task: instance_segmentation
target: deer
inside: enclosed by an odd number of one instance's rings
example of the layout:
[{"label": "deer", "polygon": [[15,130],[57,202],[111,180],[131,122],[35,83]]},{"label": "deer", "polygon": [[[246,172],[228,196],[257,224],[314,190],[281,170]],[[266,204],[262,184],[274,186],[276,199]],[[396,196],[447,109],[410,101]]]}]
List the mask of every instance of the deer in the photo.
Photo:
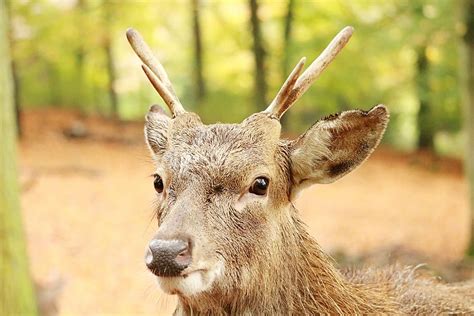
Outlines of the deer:
[{"label": "deer", "polygon": [[449,284],[420,274],[416,267],[395,265],[381,268],[339,269],[331,258],[308,232],[294,205],[297,194],[310,185],[331,183],[346,175],[364,162],[379,144],[389,121],[387,106],[378,105],[367,111],[349,110],[320,119],[303,134],[292,140],[281,138],[280,118],[313,83],[348,42],[354,29],[346,26],[335,37],[304,72],[305,57],[299,61],[267,108],[235,124],[220,123],[205,125],[197,114],[186,111],[178,98],[166,72],[140,34],[131,28],[126,31],[127,39],[142,62],[143,71],[168,108],[170,116],[158,105],[152,105],[146,115],[144,133],[155,167],[153,183],[157,200],[156,214],[158,230],[146,248],[145,264],[156,277],[161,291],[179,297],[174,315],[285,315],[346,314],[403,314],[474,313],[474,283],[470,281]]}]

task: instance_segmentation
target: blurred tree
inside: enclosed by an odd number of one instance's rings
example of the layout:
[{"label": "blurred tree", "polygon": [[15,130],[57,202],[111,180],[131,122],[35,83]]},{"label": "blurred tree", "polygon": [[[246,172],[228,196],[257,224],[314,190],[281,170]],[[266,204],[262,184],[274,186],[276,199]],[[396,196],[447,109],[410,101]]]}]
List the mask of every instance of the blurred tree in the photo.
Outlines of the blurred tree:
[{"label": "blurred tree", "polygon": [[34,290],[30,277],[22,226],[18,192],[16,161],[15,127],[13,110],[12,78],[11,74],[7,29],[6,5],[4,0],[0,0],[0,132],[0,138],[2,143],[0,149],[0,189],[0,311],[0,315],[37,315]]},{"label": "blurred tree", "polygon": [[460,128],[460,102],[458,90],[456,87],[459,83],[456,74],[456,69],[459,65],[458,58],[455,48],[456,32],[456,7],[451,0],[437,0],[430,2],[415,0],[410,3],[413,9],[409,14],[412,21],[406,30],[409,44],[414,48],[416,57],[415,70],[416,95],[418,99],[419,109],[417,115],[418,136],[417,141],[418,147],[435,150],[435,137],[442,132],[457,132]]},{"label": "blurred tree", "polygon": [[83,39],[87,37],[84,31],[85,26],[86,0],[78,0],[76,4],[77,18],[76,24],[78,29],[79,34],[79,38],[77,40],[77,45],[75,54],[76,58],[77,76],[76,83],[77,89],[76,100],[75,105],[79,105],[82,110],[84,103],[86,86],[85,85],[85,64],[86,48]]},{"label": "blurred tree", "polygon": [[[282,68],[281,75],[282,79],[282,83],[285,81],[291,70],[289,63],[290,55],[290,49],[292,37],[292,31],[294,16],[294,0],[288,0],[285,17],[284,18],[283,48]],[[288,120],[291,112],[285,114],[280,120],[282,125],[286,126]]]},{"label": "blurred tree", "polygon": [[17,133],[21,138],[22,132],[21,115],[20,92],[20,83],[18,75],[16,58],[14,58],[14,43],[12,19],[12,9],[11,0],[6,0],[6,15],[7,19],[8,35],[10,51],[10,56],[12,56],[10,63],[11,70],[13,82],[13,92],[14,100],[15,116],[17,129]]},{"label": "blurred tree", "polygon": [[117,76],[116,73],[114,55],[112,45],[113,23],[113,19],[115,16],[113,10],[113,2],[106,0],[104,2],[104,28],[105,32],[103,42],[103,48],[105,53],[106,59],[106,66],[108,77],[108,86],[107,86],[111,108],[111,112],[112,116],[117,118],[119,117],[118,100],[118,95],[115,88],[115,84]]},{"label": "blurred tree", "polygon": [[474,256],[474,0],[465,0],[465,14],[466,32],[464,36],[465,52],[465,60],[466,66],[460,70],[465,72],[464,76],[465,80],[463,84],[464,91],[463,92],[466,104],[465,105],[467,120],[468,148],[466,156],[468,177],[470,188],[471,225],[471,235],[469,249],[468,251],[471,256]]},{"label": "blurred tree", "polygon": [[418,136],[417,143],[418,148],[423,149],[433,149],[434,143],[434,134],[435,132],[433,124],[432,106],[430,96],[430,87],[429,83],[430,75],[429,71],[430,67],[429,61],[427,55],[427,47],[429,40],[430,42],[429,34],[433,32],[432,27],[427,27],[424,25],[425,21],[424,10],[426,5],[421,1],[413,1],[412,4],[413,7],[412,18],[414,25],[425,30],[421,36],[416,32],[414,36],[414,42],[416,57],[416,69],[415,76],[416,90],[419,106],[417,117]]},{"label": "blurred tree", "polygon": [[416,57],[416,67],[417,71],[416,82],[417,94],[419,102],[419,108],[417,117],[418,133],[418,148],[432,150],[434,146],[434,131],[432,110],[432,106],[430,103],[430,88],[428,80],[429,80],[429,63],[426,52],[427,48],[426,45],[422,45],[417,48]]},{"label": "blurred tree", "polygon": [[290,57],[290,52],[289,52],[291,44],[294,15],[294,4],[295,0],[288,0],[284,22],[283,50],[282,73],[282,77],[285,81],[290,71],[289,59]]},{"label": "blurred tree", "polygon": [[195,81],[196,97],[196,103],[199,104],[201,103],[205,96],[206,89],[205,88],[205,83],[203,73],[203,63],[202,40],[201,30],[200,13],[200,0],[191,0],[192,4],[192,19],[194,46],[194,61],[195,65],[194,70]]},{"label": "blurred tree", "polygon": [[259,7],[257,0],[249,0],[250,10],[251,15],[250,20],[252,32],[253,42],[253,49],[255,64],[255,80],[254,84],[255,101],[255,108],[259,111],[263,106],[267,105],[266,97],[267,91],[266,73],[265,64],[265,52],[263,40],[261,33],[261,23],[258,15]]}]

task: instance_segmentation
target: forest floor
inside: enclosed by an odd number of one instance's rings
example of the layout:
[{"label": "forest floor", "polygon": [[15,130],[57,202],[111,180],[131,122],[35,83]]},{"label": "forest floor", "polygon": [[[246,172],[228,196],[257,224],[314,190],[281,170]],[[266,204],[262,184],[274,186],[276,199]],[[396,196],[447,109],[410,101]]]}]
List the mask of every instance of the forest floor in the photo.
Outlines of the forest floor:
[{"label": "forest floor", "polygon": [[[152,217],[154,192],[152,182],[153,167],[143,140],[141,123],[120,123],[97,118],[84,118],[71,112],[54,110],[26,111],[23,118],[24,136],[20,144],[20,179],[23,211],[30,263],[34,279],[48,287],[60,284],[61,290],[57,298],[61,315],[134,314],[169,315],[174,307],[174,298],[160,293],[154,279],[144,266],[144,250],[157,224]],[[395,260],[411,263],[427,262],[449,281],[474,276],[473,264],[462,260],[467,245],[469,228],[468,193],[460,161],[435,157],[428,153],[403,154],[382,146],[361,168],[333,184],[313,186],[304,192],[296,203],[311,233],[325,249],[344,264],[374,263],[379,264]]]}]

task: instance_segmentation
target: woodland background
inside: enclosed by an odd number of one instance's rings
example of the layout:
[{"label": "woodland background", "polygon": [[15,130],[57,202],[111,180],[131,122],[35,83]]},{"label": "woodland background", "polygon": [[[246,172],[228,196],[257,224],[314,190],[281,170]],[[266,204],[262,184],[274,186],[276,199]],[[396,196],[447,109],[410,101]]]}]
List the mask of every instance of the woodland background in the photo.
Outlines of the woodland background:
[{"label": "woodland background", "polygon": [[[0,314],[36,314],[38,305],[35,293],[46,293],[49,311],[61,311],[63,305],[67,314],[156,311],[156,304],[149,308],[102,304],[73,297],[84,287],[69,291],[63,281],[52,282],[49,293],[33,286],[29,274],[40,280],[52,262],[36,263],[50,251],[58,267],[64,264],[62,251],[47,249],[68,234],[61,217],[76,207],[86,200],[88,185],[112,186],[125,179],[107,178],[110,161],[100,161],[104,157],[131,157],[117,163],[112,172],[129,174],[133,159],[143,159],[140,130],[144,115],[150,104],[162,102],[141,71],[139,62],[126,41],[125,30],[131,26],[140,31],[168,72],[178,95],[187,109],[197,112],[205,122],[237,122],[268,105],[297,61],[304,55],[312,62],[340,29],[347,25],[354,26],[355,32],[349,44],[283,119],[284,133],[293,138],[321,117],[339,111],[357,108],[368,109],[379,103],[387,104],[391,113],[391,120],[383,142],[383,154],[361,172],[370,178],[370,168],[380,162],[381,181],[378,187],[404,186],[397,177],[405,171],[414,188],[426,191],[396,197],[415,207],[419,201],[438,201],[425,212],[433,215],[437,206],[446,211],[435,215],[441,226],[458,210],[466,211],[455,220],[463,227],[462,237],[451,235],[456,251],[443,244],[431,253],[430,262],[446,253],[450,265],[467,260],[474,250],[471,203],[474,177],[470,163],[474,156],[474,0],[305,1],[299,0],[275,1],[251,0],[211,1],[199,0],[157,1],[59,0],[0,0],[1,117],[0,142],[0,210],[1,262]],[[124,226],[110,226],[109,218],[96,227],[104,234],[124,234]],[[117,202],[126,192],[120,189],[106,198],[101,190],[93,199]],[[416,244],[423,237],[400,233],[404,245]],[[396,209],[398,202],[380,199],[381,208]],[[329,241],[326,247],[351,253],[342,241],[336,248]],[[145,230],[148,223],[142,213],[136,222]],[[67,181],[83,174],[91,183]],[[437,235],[439,227],[432,227],[420,235]],[[75,196],[63,194],[68,185],[74,186]],[[367,194],[386,195],[369,190],[379,189],[368,183]],[[348,179],[347,188],[352,191],[358,184]],[[431,247],[421,243],[414,248],[418,251]],[[137,181],[152,183],[142,173]],[[390,173],[398,163],[404,171]],[[392,234],[387,230],[376,233],[376,237]],[[77,271],[65,272],[58,268],[61,275],[74,275]],[[62,291],[66,291],[61,304],[57,302]],[[85,223],[80,236],[88,235]],[[427,219],[419,217],[417,227]],[[142,234],[144,250],[147,238]],[[91,212],[89,220],[99,215]],[[431,188],[439,180],[440,187]]]},{"label": "woodland background", "polygon": [[462,15],[467,12],[460,1],[385,1],[378,3],[371,1],[270,1],[259,3],[259,18],[249,20],[253,5],[237,1],[211,1],[199,3],[195,1],[96,1],[77,0],[23,1],[19,0],[10,2],[10,34],[18,107],[33,108],[48,106],[77,109],[86,114],[98,114],[127,120],[141,118],[149,105],[157,101],[156,93],[147,83],[124,37],[124,32],[130,25],[139,30],[156,52],[170,74],[179,95],[187,107],[199,113],[207,122],[222,121],[239,121],[253,111],[259,111],[269,102],[301,56],[313,60],[344,25],[354,25],[356,32],[351,43],[326,73],[290,113],[291,119],[287,118],[288,131],[299,132],[316,117],[337,111],[355,108],[367,108],[382,102],[390,106],[392,117],[386,142],[404,149],[427,147],[443,153],[458,154],[462,151],[461,136],[462,117],[460,44],[467,31]]}]

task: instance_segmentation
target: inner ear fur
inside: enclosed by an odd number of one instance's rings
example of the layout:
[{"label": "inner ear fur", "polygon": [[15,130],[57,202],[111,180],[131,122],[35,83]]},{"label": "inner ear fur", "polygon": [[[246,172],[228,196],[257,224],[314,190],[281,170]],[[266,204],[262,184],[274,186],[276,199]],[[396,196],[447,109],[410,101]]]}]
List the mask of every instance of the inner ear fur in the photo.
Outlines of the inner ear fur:
[{"label": "inner ear fur", "polygon": [[299,138],[290,145],[290,154],[293,183],[298,189],[315,183],[330,183],[340,178],[356,168],[370,155],[380,142],[389,120],[389,114],[387,108],[383,105],[378,105],[368,111],[353,110],[330,116],[318,121]]},{"label": "inner ear fur", "polygon": [[160,106],[156,105],[152,105],[149,110],[145,118],[146,119],[145,128],[145,139],[147,144],[153,155],[158,156],[162,155],[166,149],[168,145],[168,135],[171,119],[164,111]]}]

